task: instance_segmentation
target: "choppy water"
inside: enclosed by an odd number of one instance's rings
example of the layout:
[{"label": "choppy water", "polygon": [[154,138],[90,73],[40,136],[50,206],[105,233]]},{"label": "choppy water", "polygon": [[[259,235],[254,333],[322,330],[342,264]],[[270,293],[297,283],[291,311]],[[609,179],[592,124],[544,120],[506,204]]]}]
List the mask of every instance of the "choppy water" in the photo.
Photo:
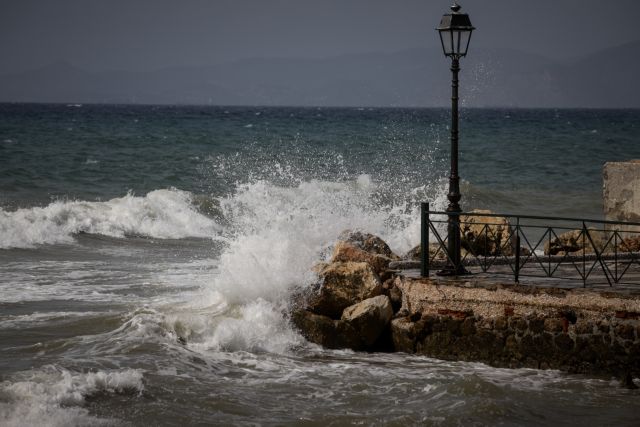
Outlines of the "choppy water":
[{"label": "choppy water", "polygon": [[[285,320],[290,290],[313,282],[310,266],[325,254],[337,235],[346,228],[360,228],[380,235],[400,254],[418,243],[418,203],[428,199],[434,208],[444,208],[448,167],[447,110],[227,108],[193,107],[0,105],[0,425],[313,425],[493,425],[602,424],[636,425],[640,394],[619,388],[617,380],[567,375],[553,371],[495,369],[479,364],[446,362],[402,354],[368,354],[324,350],[305,342]],[[461,163],[464,208],[485,207],[498,211],[600,217],[601,168],[605,161],[640,158],[640,111],[554,110],[468,110],[462,116]]]}]

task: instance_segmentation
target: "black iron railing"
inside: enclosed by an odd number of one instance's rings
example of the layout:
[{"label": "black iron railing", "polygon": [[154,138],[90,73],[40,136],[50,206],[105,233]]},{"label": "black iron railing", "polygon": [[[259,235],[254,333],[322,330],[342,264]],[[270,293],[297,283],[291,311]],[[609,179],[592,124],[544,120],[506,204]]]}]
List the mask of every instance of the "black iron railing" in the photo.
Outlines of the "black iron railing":
[{"label": "black iron railing", "polygon": [[522,278],[568,280],[586,285],[605,284],[611,286],[622,284],[640,284],[640,223],[571,218],[486,213],[478,212],[459,213],[430,211],[428,204],[424,203],[421,210],[421,253],[420,268],[422,277],[428,277],[430,273],[455,264],[447,249],[447,224],[449,215],[458,215],[462,255],[459,262],[470,273],[489,273],[493,275],[510,275],[518,283]]}]

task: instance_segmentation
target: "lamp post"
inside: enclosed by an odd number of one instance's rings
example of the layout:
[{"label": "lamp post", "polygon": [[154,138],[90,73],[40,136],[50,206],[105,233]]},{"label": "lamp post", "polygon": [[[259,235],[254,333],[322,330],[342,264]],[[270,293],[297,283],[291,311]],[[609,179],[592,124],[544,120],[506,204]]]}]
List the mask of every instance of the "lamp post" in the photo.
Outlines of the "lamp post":
[{"label": "lamp post", "polygon": [[448,248],[449,260],[446,267],[437,275],[448,276],[456,276],[468,273],[461,264],[460,243],[460,217],[461,209],[459,203],[461,198],[459,186],[458,165],[458,87],[459,59],[466,56],[472,32],[475,28],[472,25],[468,15],[460,12],[461,7],[455,1],[451,8],[451,13],[444,14],[437,29],[439,33],[444,55],[451,58],[452,84],[451,133],[451,170],[449,180],[449,191],[448,196],[449,204],[447,208],[448,216]]}]

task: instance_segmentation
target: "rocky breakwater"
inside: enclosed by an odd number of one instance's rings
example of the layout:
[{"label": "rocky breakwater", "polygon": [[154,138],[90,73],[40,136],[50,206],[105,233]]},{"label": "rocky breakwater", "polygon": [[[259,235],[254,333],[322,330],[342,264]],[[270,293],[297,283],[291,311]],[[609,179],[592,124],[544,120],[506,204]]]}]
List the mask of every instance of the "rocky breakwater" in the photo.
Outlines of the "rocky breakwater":
[{"label": "rocky breakwater", "polygon": [[296,295],[295,308],[292,313],[292,321],[309,341],[331,348],[349,348],[355,350],[391,350],[390,325],[394,312],[394,300],[397,310],[400,304],[400,295],[392,293],[389,284],[394,278],[387,268],[390,262],[398,258],[380,238],[369,234],[347,231],[340,236],[330,261],[316,266],[316,270],[319,280],[316,286],[304,293]]},{"label": "rocky breakwater", "polygon": [[346,232],[340,237],[329,263],[317,266],[319,281],[317,286],[297,296],[291,320],[308,340],[329,348],[346,348],[369,351],[398,351],[421,354],[442,359],[484,362],[497,367],[556,369],[582,373],[614,374],[628,379],[640,376],[640,291],[617,292],[580,289],[540,288],[492,282],[467,277],[460,280],[412,277],[399,271],[388,269],[389,263],[398,258],[381,239],[368,234]]}]

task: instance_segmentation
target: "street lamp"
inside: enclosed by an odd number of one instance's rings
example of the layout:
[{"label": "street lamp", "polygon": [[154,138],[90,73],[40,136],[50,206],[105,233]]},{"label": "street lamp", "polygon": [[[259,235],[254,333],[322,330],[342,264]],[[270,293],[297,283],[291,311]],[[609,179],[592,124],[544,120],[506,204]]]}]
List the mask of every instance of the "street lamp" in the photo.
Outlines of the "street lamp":
[{"label": "street lamp", "polygon": [[468,15],[460,12],[461,7],[454,1],[450,13],[443,15],[437,30],[440,36],[444,55],[451,58],[452,84],[451,133],[451,171],[449,180],[448,207],[448,248],[449,260],[446,267],[437,275],[448,276],[456,276],[468,273],[461,264],[460,243],[460,217],[461,209],[459,203],[461,198],[459,186],[458,165],[458,87],[459,59],[466,56],[472,32],[475,28],[472,25]]}]

